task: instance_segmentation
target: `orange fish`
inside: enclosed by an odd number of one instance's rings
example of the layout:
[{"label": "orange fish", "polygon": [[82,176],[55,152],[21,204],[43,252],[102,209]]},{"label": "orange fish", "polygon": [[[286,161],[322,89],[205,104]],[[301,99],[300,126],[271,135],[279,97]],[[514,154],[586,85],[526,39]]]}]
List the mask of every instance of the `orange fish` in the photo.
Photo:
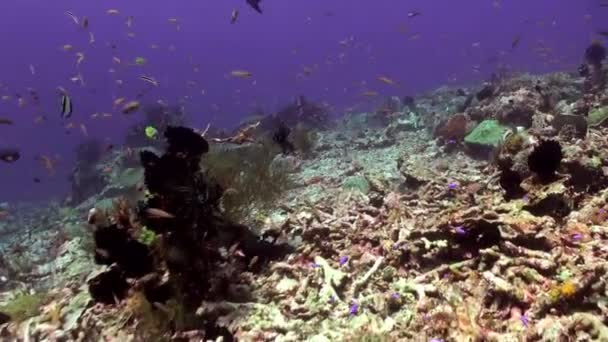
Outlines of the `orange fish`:
[{"label": "orange fish", "polygon": [[55,173],[55,161],[49,157],[44,155],[43,155],[39,157],[39,158],[43,165],[49,172],[50,175],[54,175]]},{"label": "orange fish", "polygon": [[175,218],[175,216],[161,209],[153,208],[149,208],[145,210],[147,211],[146,212],[149,218]]},{"label": "orange fish", "polygon": [[379,92],[371,91],[366,91],[362,93],[361,92],[361,96],[368,97],[374,97],[380,94],[377,93]]},{"label": "orange fish", "polygon": [[43,115],[39,115],[41,116],[37,116],[34,120],[34,123],[37,124],[39,124],[45,121],[46,119],[47,118]]},{"label": "orange fish", "polygon": [[383,76],[379,76],[376,78],[380,81],[389,85],[395,85],[395,82],[391,79],[387,77]]}]

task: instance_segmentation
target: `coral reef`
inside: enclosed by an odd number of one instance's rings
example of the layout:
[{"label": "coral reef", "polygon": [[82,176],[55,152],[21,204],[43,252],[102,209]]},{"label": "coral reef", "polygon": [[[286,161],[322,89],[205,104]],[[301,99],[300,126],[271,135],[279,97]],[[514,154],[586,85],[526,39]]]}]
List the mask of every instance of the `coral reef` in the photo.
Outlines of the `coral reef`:
[{"label": "coral reef", "polygon": [[[105,188],[73,209],[58,205],[34,209],[11,203],[0,208],[11,213],[2,223],[0,273],[2,338],[52,340],[139,340],[426,341],[541,341],[604,340],[608,337],[606,298],[608,218],[608,146],[603,109],[608,97],[600,88],[590,92],[576,74],[556,73],[547,75],[498,75],[486,84],[469,88],[441,88],[407,102],[391,98],[381,105],[392,113],[377,121],[378,112],[352,114],[332,128],[317,131],[305,154],[296,142],[298,102],[286,111],[296,152],[283,155],[269,133],[277,126],[254,123],[238,129],[236,134],[206,139],[192,129],[168,125],[148,148],[117,151],[97,161],[97,169],[112,166]],[[11,298],[46,294],[22,316],[9,313]],[[94,246],[85,247],[85,235],[93,235]],[[169,144],[164,152],[155,149],[163,140]],[[477,149],[490,159],[476,158]],[[590,73],[604,66],[588,65]],[[139,154],[142,166],[132,161]]]}]

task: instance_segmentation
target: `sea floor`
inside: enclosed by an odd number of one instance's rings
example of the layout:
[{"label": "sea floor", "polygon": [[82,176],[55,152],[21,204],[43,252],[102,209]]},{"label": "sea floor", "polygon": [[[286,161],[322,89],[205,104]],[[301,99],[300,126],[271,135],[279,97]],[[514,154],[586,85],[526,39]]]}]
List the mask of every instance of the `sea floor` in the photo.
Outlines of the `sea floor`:
[{"label": "sea floor", "polygon": [[94,263],[93,227],[86,222],[90,208],[112,208],[112,201],[141,182],[142,170],[116,170],[112,184],[74,209],[57,202],[42,207],[8,202],[4,207],[13,214],[0,223],[2,258],[0,262],[0,311],[12,317],[0,329],[0,340],[47,341],[144,341],[160,340],[319,341],[608,341],[608,288],[606,283],[608,267],[608,129],[602,125],[608,116],[608,92],[587,90],[583,79],[567,74],[559,73],[539,76],[523,75],[499,81],[488,97],[478,96],[487,84],[464,88],[443,88],[415,99],[415,106],[406,106],[382,124],[372,123],[378,113],[350,114],[334,128],[318,133],[312,155],[280,157],[289,166],[293,186],[270,206],[256,208],[242,221],[260,233],[270,232],[294,246],[293,253],[243,273],[239,284],[228,284],[231,293],[246,285],[249,295],[218,300],[208,299],[198,305],[197,315],[206,324],[199,330],[177,331],[154,313],[161,310],[174,319],[177,314],[165,305],[150,303],[136,293],[113,304],[93,303],[86,281],[108,268]]}]

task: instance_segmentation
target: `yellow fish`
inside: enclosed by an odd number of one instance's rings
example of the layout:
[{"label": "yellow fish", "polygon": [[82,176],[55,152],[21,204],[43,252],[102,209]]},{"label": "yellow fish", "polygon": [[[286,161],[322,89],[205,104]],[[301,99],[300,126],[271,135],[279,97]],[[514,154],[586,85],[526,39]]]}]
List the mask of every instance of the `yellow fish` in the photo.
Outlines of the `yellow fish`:
[{"label": "yellow fish", "polygon": [[252,73],[248,71],[242,70],[234,70],[230,72],[231,76],[241,78],[248,78],[252,77]]}]

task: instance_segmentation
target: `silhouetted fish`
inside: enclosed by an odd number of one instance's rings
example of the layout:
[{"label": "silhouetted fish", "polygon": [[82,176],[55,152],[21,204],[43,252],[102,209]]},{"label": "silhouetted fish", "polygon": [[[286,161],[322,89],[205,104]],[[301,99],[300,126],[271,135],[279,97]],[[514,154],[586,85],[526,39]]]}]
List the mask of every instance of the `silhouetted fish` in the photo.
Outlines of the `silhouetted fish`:
[{"label": "silhouetted fish", "polygon": [[512,50],[517,48],[522,38],[522,36],[521,34],[517,34],[519,35],[515,36],[513,40],[512,39],[511,48]]},{"label": "silhouetted fish", "polygon": [[289,154],[294,152],[295,148],[292,143],[288,140],[291,130],[284,122],[280,122],[278,126],[272,137],[274,142],[278,144],[281,148],[283,154]]},{"label": "silhouetted fish", "polygon": [[17,161],[20,157],[20,153],[18,149],[14,148],[0,148],[0,160],[5,161],[3,162],[11,163]]},{"label": "silhouetted fish", "polygon": [[259,2],[260,4],[261,0],[247,0],[247,3],[255,10],[259,13],[262,13],[262,11],[259,5]]}]

